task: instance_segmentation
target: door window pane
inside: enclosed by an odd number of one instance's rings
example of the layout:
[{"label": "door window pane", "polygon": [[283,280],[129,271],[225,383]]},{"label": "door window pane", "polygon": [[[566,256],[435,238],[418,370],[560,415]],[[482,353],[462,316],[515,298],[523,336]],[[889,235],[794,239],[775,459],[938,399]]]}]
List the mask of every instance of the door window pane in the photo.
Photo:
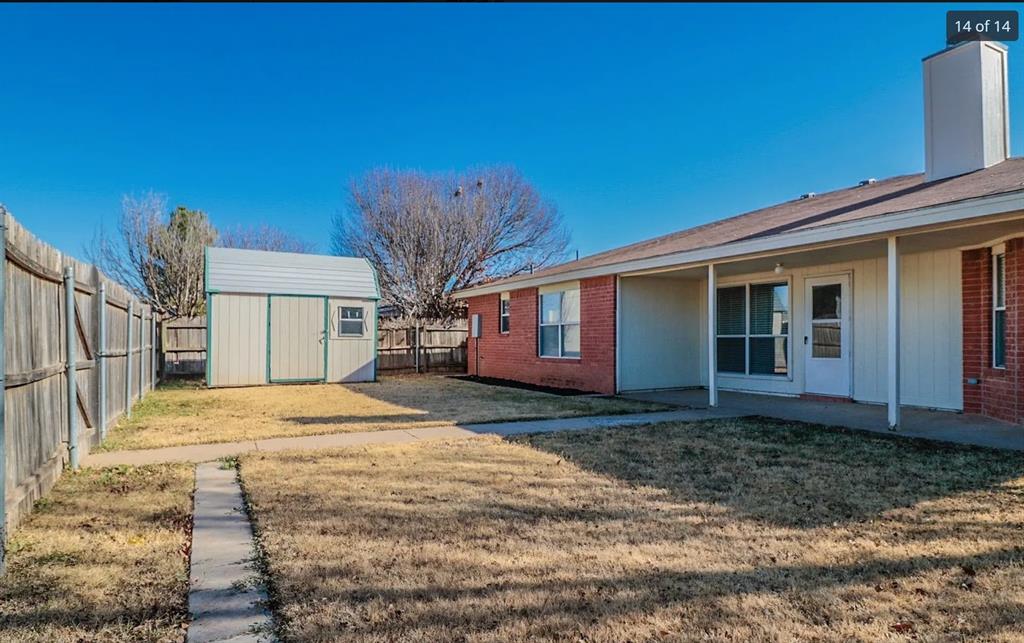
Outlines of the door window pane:
[{"label": "door window pane", "polygon": [[812,286],[812,319],[816,320],[837,319],[841,319],[841,298],[842,284],[828,284],[819,286]]},{"label": "door window pane", "polygon": [[717,338],[717,370],[721,372],[745,373],[745,342],[744,338]]},{"label": "door window pane", "polygon": [[746,331],[744,319],[745,315],[745,286],[722,288],[717,290],[717,335],[744,335]]},{"label": "door window pane", "polygon": [[841,358],[841,324],[833,322],[812,324],[812,357],[817,358],[833,358],[837,359]]},{"label": "door window pane", "polygon": [[580,353],[580,328],[578,324],[570,324],[562,327],[563,331],[562,338],[563,342],[562,349],[562,355],[566,357],[579,357]]},{"label": "door window pane", "polygon": [[540,331],[541,343],[540,348],[542,356],[559,356],[559,326],[541,326]]},{"label": "door window pane", "polygon": [[789,307],[788,284],[751,284],[750,289],[750,335],[788,335],[789,317]]},{"label": "door window pane", "polygon": [[562,292],[543,294],[541,297],[542,315],[542,323],[559,323],[561,312],[561,302]]},{"label": "door window pane", "polygon": [[782,375],[788,374],[788,339],[784,337],[751,337],[750,342],[750,373],[755,374]]}]

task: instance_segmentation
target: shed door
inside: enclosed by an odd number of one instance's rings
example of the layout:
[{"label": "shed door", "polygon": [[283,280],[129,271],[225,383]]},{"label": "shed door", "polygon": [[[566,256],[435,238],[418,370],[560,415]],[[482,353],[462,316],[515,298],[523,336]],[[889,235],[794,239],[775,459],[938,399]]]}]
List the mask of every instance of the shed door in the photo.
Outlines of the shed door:
[{"label": "shed door", "polygon": [[323,297],[313,297],[272,295],[268,297],[269,319],[269,382],[282,382],[321,381],[325,379],[326,331],[327,300]]}]

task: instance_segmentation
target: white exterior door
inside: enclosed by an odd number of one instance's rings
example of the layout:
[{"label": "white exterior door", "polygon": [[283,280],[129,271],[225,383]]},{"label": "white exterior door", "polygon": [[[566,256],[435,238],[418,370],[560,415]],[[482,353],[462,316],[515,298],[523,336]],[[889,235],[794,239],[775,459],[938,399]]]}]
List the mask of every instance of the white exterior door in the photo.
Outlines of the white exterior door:
[{"label": "white exterior door", "polygon": [[807,278],[805,296],[807,325],[804,338],[805,370],[805,392],[817,394],[847,397],[851,396],[851,333],[850,312],[852,308],[850,298],[851,294],[849,275]]}]

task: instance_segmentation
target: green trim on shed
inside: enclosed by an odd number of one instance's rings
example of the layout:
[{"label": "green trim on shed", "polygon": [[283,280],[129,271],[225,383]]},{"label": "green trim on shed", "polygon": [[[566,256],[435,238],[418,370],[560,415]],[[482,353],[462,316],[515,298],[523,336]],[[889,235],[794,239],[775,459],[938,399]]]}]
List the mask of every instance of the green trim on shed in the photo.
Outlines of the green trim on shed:
[{"label": "green trim on shed", "polygon": [[322,381],[327,384],[328,376],[328,348],[330,339],[329,324],[329,296],[323,296],[324,306],[324,331],[323,366],[323,376]]},{"label": "green trim on shed", "polygon": [[212,329],[213,325],[212,310],[213,293],[207,293],[206,298],[206,358],[205,362],[206,378],[206,385],[208,389],[214,385],[211,380],[213,352],[212,337]]}]

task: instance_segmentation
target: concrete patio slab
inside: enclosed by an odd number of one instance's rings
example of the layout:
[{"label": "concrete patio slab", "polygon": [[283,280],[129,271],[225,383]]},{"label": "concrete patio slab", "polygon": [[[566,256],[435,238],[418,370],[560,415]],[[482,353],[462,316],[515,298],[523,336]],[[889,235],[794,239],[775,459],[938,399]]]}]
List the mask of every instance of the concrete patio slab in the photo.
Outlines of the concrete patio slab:
[{"label": "concrete patio slab", "polygon": [[[954,412],[905,407],[901,408],[902,426],[898,432],[889,431],[885,405],[814,401],[787,397],[720,391],[718,410],[739,415],[755,415],[911,437],[1003,449],[1024,450],[1024,426],[1004,422],[980,416]],[[708,408],[708,392],[702,389],[686,389],[631,393],[622,396],[631,399],[684,406],[690,408]]]},{"label": "concrete patio slab", "polygon": [[224,469],[212,462],[197,466],[190,572],[189,610],[192,618],[187,637],[188,643],[207,643],[231,641],[272,641],[269,633],[270,617],[264,608],[267,598],[250,560],[253,553],[252,528],[243,508],[243,500],[234,469]]}]

